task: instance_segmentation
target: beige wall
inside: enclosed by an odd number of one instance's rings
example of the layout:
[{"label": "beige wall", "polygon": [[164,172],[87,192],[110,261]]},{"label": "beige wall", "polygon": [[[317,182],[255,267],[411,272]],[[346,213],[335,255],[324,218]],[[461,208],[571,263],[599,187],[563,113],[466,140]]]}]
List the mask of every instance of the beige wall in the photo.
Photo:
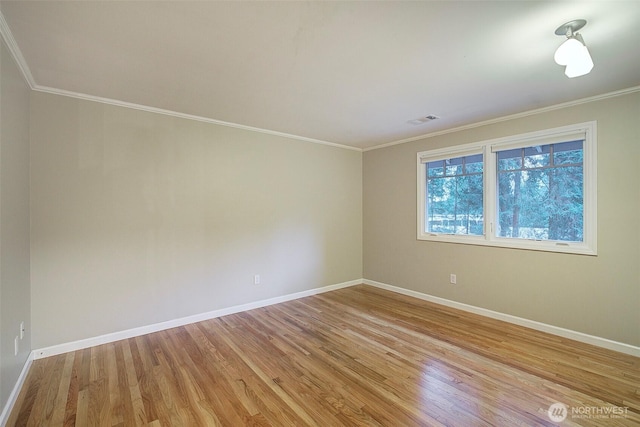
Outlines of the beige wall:
[{"label": "beige wall", "polygon": [[[364,153],[363,166],[358,152],[37,92],[31,97],[32,185],[32,290],[33,348],[40,348],[354,279],[365,278],[634,345],[640,345],[640,207],[639,136],[640,93],[631,94]],[[419,151],[588,121],[598,120],[599,255],[595,257],[416,241],[416,155]],[[449,273],[458,274],[457,286],[448,284]],[[263,285],[253,286],[253,274],[261,274]]]},{"label": "beige wall", "polygon": [[[400,145],[365,152],[363,158],[364,256],[364,274],[365,278],[440,297],[633,345],[640,346],[640,93],[636,93],[425,139]],[[598,257],[420,241],[416,240],[416,153],[428,149],[485,140],[582,122],[598,120]],[[449,285],[449,273],[457,274],[458,285]]]},{"label": "beige wall", "polygon": [[[40,348],[138,327],[236,305],[362,278],[362,154],[356,151],[298,141],[285,138],[33,91],[31,99],[32,222],[32,291],[33,347]],[[261,274],[262,285],[253,285],[253,274]]]},{"label": "beige wall", "polygon": [[[30,324],[29,249],[29,89],[3,41],[0,44],[0,249],[0,408],[4,407],[31,350]],[[14,354],[14,338],[19,335],[20,324],[23,320],[28,332],[19,343],[19,352],[17,358]]]}]

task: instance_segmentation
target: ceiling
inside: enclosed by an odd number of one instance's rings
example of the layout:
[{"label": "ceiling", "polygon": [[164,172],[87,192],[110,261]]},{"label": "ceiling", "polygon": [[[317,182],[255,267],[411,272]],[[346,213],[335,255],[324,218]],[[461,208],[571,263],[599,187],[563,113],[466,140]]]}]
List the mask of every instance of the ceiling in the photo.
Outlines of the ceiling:
[{"label": "ceiling", "polygon": [[[269,1],[0,1],[4,31],[14,39],[34,89],[160,109],[191,116],[362,149],[629,88],[640,86],[640,1],[380,1],[376,2],[308,1],[273,2]],[[552,56],[564,39],[553,32],[564,22],[580,18],[589,21],[581,32],[595,63],[593,71],[586,76],[568,79]],[[418,125],[408,122],[432,114],[441,118]]]}]

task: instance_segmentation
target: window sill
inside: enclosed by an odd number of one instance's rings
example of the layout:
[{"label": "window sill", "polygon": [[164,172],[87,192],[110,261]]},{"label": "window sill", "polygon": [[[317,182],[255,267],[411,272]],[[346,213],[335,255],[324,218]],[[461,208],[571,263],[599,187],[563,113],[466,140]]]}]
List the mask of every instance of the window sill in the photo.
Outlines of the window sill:
[{"label": "window sill", "polygon": [[497,238],[489,239],[484,236],[455,235],[451,234],[423,233],[417,236],[417,240],[447,243],[495,247],[524,250],[550,252],[573,254],[580,255],[597,256],[597,252],[595,248],[584,243],[572,242],[542,241],[536,240],[514,239]]}]

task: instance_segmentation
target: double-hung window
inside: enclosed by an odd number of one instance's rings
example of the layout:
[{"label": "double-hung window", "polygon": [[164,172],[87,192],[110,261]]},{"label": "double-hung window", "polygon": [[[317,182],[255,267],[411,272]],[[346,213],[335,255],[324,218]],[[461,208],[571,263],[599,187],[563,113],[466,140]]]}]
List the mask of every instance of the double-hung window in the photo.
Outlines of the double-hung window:
[{"label": "double-hung window", "polygon": [[590,122],[560,128],[418,153],[418,239],[426,240],[596,255],[596,122]]}]

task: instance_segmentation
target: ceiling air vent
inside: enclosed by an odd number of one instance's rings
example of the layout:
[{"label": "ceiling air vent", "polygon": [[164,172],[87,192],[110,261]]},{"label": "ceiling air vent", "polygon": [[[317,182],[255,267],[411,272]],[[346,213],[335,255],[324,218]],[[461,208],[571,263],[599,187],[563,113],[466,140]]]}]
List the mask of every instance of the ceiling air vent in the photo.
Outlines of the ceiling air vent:
[{"label": "ceiling air vent", "polygon": [[408,123],[414,125],[418,125],[439,119],[440,117],[431,114],[417,119],[409,120]]}]

